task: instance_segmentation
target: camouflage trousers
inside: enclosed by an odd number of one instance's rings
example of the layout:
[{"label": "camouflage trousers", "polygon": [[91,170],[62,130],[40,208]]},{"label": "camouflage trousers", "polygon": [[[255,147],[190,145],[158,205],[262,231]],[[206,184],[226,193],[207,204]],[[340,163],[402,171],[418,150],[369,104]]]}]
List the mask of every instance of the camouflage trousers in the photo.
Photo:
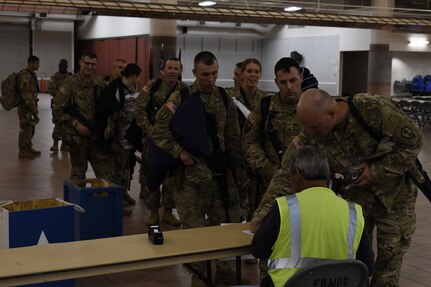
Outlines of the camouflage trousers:
[{"label": "camouflage trousers", "polygon": [[375,270],[371,282],[371,287],[395,287],[399,286],[400,273],[403,257],[410,245],[412,236],[415,230],[415,205],[417,193],[416,187],[412,185],[408,186],[406,185],[400,188],[407,189],[400,192],[402,196],[398,197],[388,210],[381,202],[371,191],[361,190],[361,194],[357,196],[350,196],[349,200],[359,203],[362,207],[365,220],[365,227],[369,234],[371,240],[373,237],[373,232],[376,227],[377,249],[377,255],[375,265]]},{"label": "camouflage trousers", "polygon": [[86,137],[77,136],[73,136],[69,151],[70,155],[71,171],[70,179],[85,179],[89,161],[97,178],[102,178],[113,182],[115,181],[114,174],[114,165],[112,156],[108,148],[97,141],[93,141]]},{"label": "camouflage trousers", "polygon": [[53,100],[51,100],[52,118],[52,122],[54,125],[52,136],[53,140],[54,140],[58,141],[62,139],[62,124],[60,119],[54,114],[53,105]]},{"label": "camouflage trousers", "polygon": [[35,133],[35,128],[36,124],[32,118],[31,120],[31,112],[24,103],[22,103],[18,105],[18,113],[20,130],[19,133],[19,137],[18,142],[20,150],[27,150],[31,148],[32,146],[32,139]]},{"label": "camouflage trousers", "polygon": [[173,177],[171,176],[166,177],[162,184],[162,188],[151,193],[147,187],[147,181],[149,172],[148,169],[148,164],[147,160],[148,156],[148,148],[144,147],[145,153],[142,154],[142,163],[140,167],[140,174],[139,181],[141,185],[141,193],[143,197],[146,208],[151,211],[155,211],[162,207],[161,206],[172,209],[175,208],[174,192],[175,188],[175,182]]},{"label": "camouflage trousers", "polygon": [[[199,162],[194,165],[185,167],[181,187],[175,191],[175,200],[183,228],[193,228],[218,225],[223,222],[227,222],[227,212],[231,222],[240,222],[240,214],[238,194],[236,191],[236,186],[232,174],[230,170],[226,173],[228,189],[233,191],[228,193],[237,196],[232,201],[230,199],[226,210],[221,198],[221,193],[218,182],[213,177],[213,173],[203,162]],[[198,272],[203,273],[205,264],[202,262],[191,264]],[[226,264],[222,263],[218,263],[218,270],[226,273]]]},{"label": "camouflage trousers", "polygon": [[110,148],[112,156],[114,160],[114,173],[113,175],[115,179],[114,183],[123,187],[126,191],[130,189],[131,174],[132,164],[132,158],[134,155],[134,149],[129,150],[123,149],[120,143],[116,141],[111,144]]}]

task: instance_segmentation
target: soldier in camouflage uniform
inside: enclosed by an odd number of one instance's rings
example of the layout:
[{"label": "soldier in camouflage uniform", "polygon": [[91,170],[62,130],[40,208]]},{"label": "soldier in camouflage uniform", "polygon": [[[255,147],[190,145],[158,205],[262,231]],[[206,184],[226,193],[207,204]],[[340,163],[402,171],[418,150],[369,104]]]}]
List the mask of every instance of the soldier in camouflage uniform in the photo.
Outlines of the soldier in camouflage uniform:
[{"label": "soldier in camouflage uniform", "polygon": [[95,130],[95,103],[96,99],[105,85],[102,79],[95,76],[97,65],[97,55],[91,51],[85,51],[82,55],[79,62],[80,66],[80,71],[76,74],[68,78],[60,88],[57,94],[54,98],[54,111],[61,119],[63,127],[63,134],[62,138],[70,147],[71,179],[85,179],[89,161],[97,178],[103,178],[113,181],[113,160],[108,148],[102,139],[100,138]]},{"label": "soldier in camouflage uniform", "polygon": [[[181,63],[178,58],[170,58],[165,63],[163,69],[164,77],[152,81],[145,86],[138,96],[137,101],[137,106],[135,111],[137,124],[143,131],[145,135],[143,139],[143,145],[142,162],[140,170],[140,182],[141,186],[140,197],[144,199],[145,204],[150,213],[150,215],[146,223],[148,225],[155,225],[159,223],[159,210],[163,204],[164,210],[162,218],[162,222],[176,226],[180,225],[180,221],[172,214],[172,209],[175,208],[174,193],[174,188],[175,184],[172,176],[168,176],[164,181],[162,187],[162,191],[149,191],[147,186],[148,170],[148,160],[149,141],[152,136],[155,119],[156,114],[172,93],[186,87],[186,84],[180,81],[179,78],[182,72]],[[162,204],[159,202],[162,198]]]},{"label": "soldier in camouflage uniform", "polygon": [[[53,104],[54,98],[59,88],[62,84],[68,77],[73,74],[67,71],[68,67],[68,63],[66,59],[60,59],[58,66],[59,70],[53,75],[51,77],[48,84],[48,93],[53,97],[51,101],[52,117],[52,121],[54,124],[54,128],[52,134],[53,141],[53,145],[49,151],[58,152],[58,143],[61,139],[61,121],[55,117],[53,108]],[[67,151],[68,149],[67,145],[62,142],[61,151]]]},{"label": "soldier in camouflage uniform", "polygon": [[[177,109],[182,104],[180,92],[174,92],[157,114],[152,136],[156,145],[170,154],[175,158],[179,158],[183,168],[180,186],[175,191],[175,199],[183,228],[190,228],[216,225],[226,220],[226,208],[231,222],[239,222],[239,209],[237,198],[236,205],[232,206],[230,201],[225,207],[222,201],[222,192],[216,174],[209,168],[216,164],[220,156],[216,157],[216,147],[227,156],[227,168],[220,176],[224,176],[229,190],[236,188],[231,172],[243,173],[244,162],[242,158],[239,129],[236,108],[231,98],[224,94],[225,100],[221,92],[215,85],[218,74],[218,63],[214,55],[206,50],[195,56],[193,73],[196,78],[195,82],[188,90],[190,97],[198,93],[208,117],[213,117],[216,126],[207,124],[209,152],[210,156],[206,158],[198,157],[191,154],[180,145],[174,137],[169,127]],[[194,276],[192,280],[192,286],[200,286],[204,283]],[[195,264],[196,271],[203,273],[204,264]],[[210,135],[216,135],[215,142]]]},{"label": "soldier in camouflage uniform", "polygon": [[112,81],[103,91],[96,104],[96,124],[98,128],[103,134],[103,138],[109,146],[109,148],[114,159],[114,183],[123,187],[123,215],[131,215],[132,210],[124,208],[128,205],[135,205],[136,201],[129,194],[131,178],[131,167],[134,162],[134,158],[136,149],[133,146],[126,138],[126,134],[128,129],[135,118],[134,114],[136,103],[136,99],[135,88],[140,76],[141,69],[137,64],[129,63],[121,73],[122,76]]},{"label": "soldier in camouflage uniform", "polygon": [[300,125],[296,118],[296,105],[302,92],[302,85],[303,77],[301,68],[295,60],[291,58],[282,58],[275,65],[274,72],[276,77],[275,82],[280,91],[271,97],[257,98],[254,99],[255,108],[247,119],[246,125],[244,130],[243,141],[245,157],[251,169],[258,177],[258,182],[255,197],[256,199],[252,201],[251,211],[252,213],[259,203],[262,195],[266,190],[273,175],[280,165],[282,155],[294,136],[298,134],[300,130]]},{"label": "soldier in camouflage uniform", "polygon": [[[261,63],[256,59],[250,58],[241,63],[242,84],[238,87],[233,88],[229,90],[229,95],[235,98],[235,102],[239,108],[237,110],[240,129],[242,132],[248,114],[260,103],[260,99],[268,95],[258,88],[259,81],[261,77]],[[242,179],[236,179],[237,183],[242,217],[244,219],[250,219],[249,208],[249,196],[252,200],[255,206],[255,195],[257,184],[257,177],[251,171],[249,167],[247,173],[249,180],[245,177]],[[245,113],[241,111],[240,106],[237,101],[238,101],[247,109]]]},{"label": "soldier in camouflage uniform", "polygon": [[37,96],[39,91],[38,83],[35,71],[39,69],[39,58],[35,56],[30,56],[27,61],[27,68],[20,71],[17,75],[17,89],[22,99],[18,106],[18,114],[20,126],[19,139],[19,152],[18,157],[21,159],[32,159],[41,154],[41,152],[37,151],[32,148],[32,141],[35,131],[35,127],[38,121],[38,109],[37,104],[38,100]]},{"label": "soldier in camouflage uniform", "polygon": [[239,62],[237,63],[236,64],[233,73],[234,74],[233,78],[232,78],[234,82],[234,86],[235,88],[239,88],[242,84],[243,83],[242,74],[242,68],[243,62]]},{"label": "soldier in camouflage uniform", "polygon": [[410,168],[416,176],[420,176],[415,167],[415,159],[420,151],[423,143],[422,135],[410,118],[388,101],[377,96],[365,94],[359,94],[354,97],[353,103],[364,121],[381,139],[378,143],[351,114],[346,98],[332,98],[323,90],[311,89],[303,94],[298,104],[297,113],[298,119],[305,129],[294,139],[283,157],[282,166],[273,179],[252,221],[252,230],[255,230],[261,219],[268,211],[276,198],[292,192],[289,187],[289,177],[290,155],[301,146],[311,144],[320,148],[327,156],[331,171],[345,175],[350,168],[358,169],[362,172],[352,188],[342,191],[343,198],[362,205],[367,230],[371,236],[373,231],[377,226],[377,254],[375,272],[370,285],[374,287],[387,286],[398,286],[403,256],[409,247],[415,227],[415,203],[418,190],[406,173]]}]

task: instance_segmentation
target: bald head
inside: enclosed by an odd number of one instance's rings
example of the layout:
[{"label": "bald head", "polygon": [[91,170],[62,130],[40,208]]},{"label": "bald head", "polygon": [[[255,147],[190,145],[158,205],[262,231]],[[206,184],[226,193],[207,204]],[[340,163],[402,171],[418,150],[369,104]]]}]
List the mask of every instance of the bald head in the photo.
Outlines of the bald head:
[{"label": "bald head", "polygon": [[335,117],[336,102],[328,93],[322,90],[318,89],[309,89],[302,94],[299,101],[297,105],[297,117],[300,123],[312,133],[321,134],[326,134],[332,129],[333,123],[331,122]]}]

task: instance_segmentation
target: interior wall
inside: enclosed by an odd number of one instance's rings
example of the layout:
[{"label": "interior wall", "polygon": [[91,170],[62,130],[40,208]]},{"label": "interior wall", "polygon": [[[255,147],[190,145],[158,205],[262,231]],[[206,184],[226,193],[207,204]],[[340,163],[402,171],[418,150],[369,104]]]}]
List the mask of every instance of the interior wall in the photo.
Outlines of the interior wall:
[{"label": "interior wall", "polygon": [[76,61],[75,66],[77,67],[75,72],[79,71],[79,59],[83,51],[90,50],[96,52],[98,59],[97,75],[103,77],[112,74],[113,66],[116,59],[121,58],[125,60],[129,63],[137,63],[142,69],[140,80],[138,87],[143,87],[144,84],[148,82],[149,73],[148,75],[149,53],[149,36],[145,36],[137,38],[136,37],[116,39],[91,40],[85,41],[76,41],[76,56],[75,54]]},{"label": "interior wall", "polygon": [[217,58],[219,65],[219,70],[217,82],[217,85],[224,87],[233,87],[233,72],[236,63],[244,60],[248,58],[255,58],[261,61],[262,55],[261,40],[252,38],[217,37],[193,36],[177,36],[177,56],[179,52],[181,48],[181,60],[183,64],[183,82],[192,83],[195,79],[192,72],[194,58],[197,53],[206,50],[212,52]]},{"label": "interior wall", "polygon": [[[27,66],[27,59],[30,54],[30,35],[31,31],[28,25],[20,25],[0,24],[0,38],[2,43],[0,46],[0,55],[2,55],[1,63],[0,68],[0,79],[2,80],[6,78],[10,73],[19,71]],[[16,35],[20,35],[19,37]]]},{"label": "interior wall", "polygon": [[339,56],[340,52],[339,45],[339,36],[318,36],[287,38],[279,38],[265,39],[263,42],[262,55],[262,71],[263,69],[261,84],[262,89],[270,91],[278,91],[274,81],[274,66],[279,59],[283,57],[290,57],[291,51],[296,51],[303,56],[303,61],[301,65],[307,67],[315,76],[319,82],[319,88],[323,89],[332,95],[338,95],[339,71]]},{"label": "interior wall", "polygon": [[58,69],[58,63],[60,59],[66,59],[69,63],[69,70],[72,71],[73,56],[73,43],[72,39],[71,32],[67,31],[34,31],[34,55],[38,56],[40,60],[40,69],[36,72],[39,77],[47,78],[54,74]]},{"label": "interior wall", "polygon": [[393,84],[396,80],[400,81],[404,79],[411,81],[414,76],[419,75],[423,76],[431,73],[431,52],[424,53],[410,52],[392,52],[392,72],[391,76],[392,94],[393,92]]}]

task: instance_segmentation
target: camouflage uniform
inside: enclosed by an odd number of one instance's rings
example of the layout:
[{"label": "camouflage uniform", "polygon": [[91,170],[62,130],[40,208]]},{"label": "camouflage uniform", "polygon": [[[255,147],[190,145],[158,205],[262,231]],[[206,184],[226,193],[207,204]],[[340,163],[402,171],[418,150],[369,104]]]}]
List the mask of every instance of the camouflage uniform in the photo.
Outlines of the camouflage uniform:
[{"label": "camouflage uniform", "polygon": [[18,90],[20,94],[22,99],[18,106],[18,114],[20,126],[19,139],[19,146],[20,150],[30,150],[32,147],[32,139],[34,135],[35,131],[35,127],[37,123],[35,117],[38,112],[37,106],[38,98],[37,98],[39,90],[36,74],[28,69],[24,69],[18,73],[17,79],[18,83]]},{"label": "camouflage uniform", "polygon": [[[184,167],[184,176],[183,174],[180,188],[175,191],[175,197],[178,211],[182,221],[184,228],[189,228],[216,225],[226,219],[225,212],[221,199],[220,192],[217,181],[213,177],[213,172],[208,168],[209,164],[208,159],[201,158],[199,162],[192,166],[188,166]],[[228,171],[226,175],[229,189],[236,189],[231,170],[239,167],[243,167],[243,161],[240,148],[240,134],[237,120],[236,107],[231,98],[228,97],[228,106],[226,111],[222,97],[216,88],[214,88],[211,95],[201,95],[204,106],[207,113],[215,115],[217,123],[217,135],[219,142],[220,149],[228,155]],[[173,117],[171,110],[165,104],[157,114],[153,134],[154,141],[159,147],[168,152],[175,158],[179,158],[182,148],[176,141],[169,129],[169,125]],[[236,204],[229,203],[229,217],[232,222],[239,222],[239,211],[238,200],[234,201]],[[181,96],[179,92],[174,92],[167,102],[178,107],[181,105]],[[208,134],[208,139],[210,155],[214,152],[213,142]],[[189,90],[190,95],[198,90],[195,84]]]},{"label": "camouflage uniform", "polygon": [[[250,179],[251,183],[244,186],[237,186],[240,205],[241,210],[243,218],[245,219],[249,218],[249,213],[250,209],[249,202],[249,196],[252,188],[257,187],[257,176],[251,170],[249,165],[246,170],[248,179]],[[253,111],[257,105],[259,105],[261,98],[262,98],[268,95],[258,88],[253,97],[249,97],[249,95],[245,93],[242,87],[237,88],[232,88],[228,90],[229,95],[235,98],[248,108],[249,111]],[[246,118],[237,107],[238,121],[240,126],[240,130],[242,131],[246,120]],[[243,154],[244,157],[244,150],[242,150]]]},{"label": "camouflage uniform", "polygon": [[[162,199],[162,205],[166,208],[175,209],[174,192],[174,188],[175,184],[172,176],[168,176],[163,183],[161,192],[150,192],[147,187],[148,167],[148,163],[149,139],[148,135],[152,136],[154,122],[151,122],[150,117],[147,110],[150,103],[150,93],[151,89],[156,82],[156,79],[147,84],[139,94],[137,100],[135,114],[137,124],[144,132],[148,136],[144,136],[143,141],[142,164],[141,164],[139,181],[141,185],[141,193],[144,199],[145,204],[148,210],[153,211],[157,211],[161,206],[160,200]],[[153,100],[157,106],[161,107],[169,96],[169,92],[177,91],[186,86],[186,84],[182,82],[178,82],[173,90],[169,87],[167,83],[163,80],[158,90],[154,92]],[[153,110],[154,114],[156,114],[158,110]]]},{"label": "camouflage uniform", "polygon": [[74,126],[76,122],[83,122],[63,109],[73,107],[80,116],[84,118],[94,126],[95,124],[94,114],[95,110],[95,101],[97,96],[104,87],[104,82],[97,78],[89,80],[82,78],[81,74],[77,73],[67,79],[61,87],[54,99],[54,109],[56,116],[60,117],[63,125],[63,141],[66,141],[70,147],[70,160],[72,168],[70,179],[84,179],[88,166],[87,162],[90,162],[97,178],[102,178],[114,181],[113,174],[114,169],[113,164],[113,160],[108,148],[104,143],[103,139],[97,138],[94,131],[90,137],[82,136],[76,131]]},{"label": "camouflage uniform", "polygon": [[53,140],[57,140],[57,141],[61,140],[61,122],[59,118],[56,118],[54,113],[53,106],[53,100],[57,93],[57,91],[62,84],[66,79],[72,75],[72,74],[67,72],[65,73],[57,72],[53,75],[52,75],[49,81],[48,86],[48,93],[54,98],[51,100],[52,116],[52,121],[54,125],[54,127],[52,135]]},{"label": "camouflage uniform", "polygon": [[[417,188],[406,174],[407,169],[414,165],[415,159],[422,147],[422,137],[420,131],[407,115],[375,96],[367,95],[357,95],[354,99],[355,104],[365,122],[378,134],[383,137],[379,144],[367,133],[354,117],[350,115],[345,130],[335,129],[325,136],[312,135],[303,130],[299,136],[295,137],[283,158],[282,166],[273,179],[255,215],[262,217],[268,212],[276,197],[283,196],[291,192],[289,184],[290,156],[297,147],[307,144],[311,144],[320,148],[327,156],[331,170],[337,173],[345,174],[348,168],[366,161],[374,182],[368,187],[354,187],[342,193],[347,200],[360,204],[363,209],[367,230],[371,236],[373,229],[377,225],[377,249],[376,268],[372,280],[371,286],[399,286],[399,279],[403,256],[409,247],[412,235],[415,229],[415,204],[417,193]],[[346,101],[346,98],[340,98],[339,101]]]},{"label": "camouflage uniform", "polygon": [[[266,190],[274,172],[280,165],[280,159],[271,137],[270,133],[276,133],[272,136],[276,136],[284,151],[294,137],[300,132],[301,126],[296,118],[296,104],[284,103],[281,101],[279,92],[271,97],[267,117],[265,123],[262,123],[262,115],[261,104],[259,103],[248,118],[244,131],[244,135],[243,146],[246,159],[252,171],[258,175],[259,179],[258,195],[262,195]],[[257,205],[260,201],[258,197]]]},{"label": "camouflage uniform", "polygon": [[104,131],[104,139],[110,143],[110,149],[114,162],[114,182],[124,188],[125,192],[130,189],[131,173],[132,160],[134,160],[135,149],[125,138],[126,131],[135,117],[134,112],[136,99],[127,95],[134,94],[133,90],[130,92],[126,89],[124,89],[125,97],[125,102],[123,110],[115,113],[108,118],[107,126]]}]

